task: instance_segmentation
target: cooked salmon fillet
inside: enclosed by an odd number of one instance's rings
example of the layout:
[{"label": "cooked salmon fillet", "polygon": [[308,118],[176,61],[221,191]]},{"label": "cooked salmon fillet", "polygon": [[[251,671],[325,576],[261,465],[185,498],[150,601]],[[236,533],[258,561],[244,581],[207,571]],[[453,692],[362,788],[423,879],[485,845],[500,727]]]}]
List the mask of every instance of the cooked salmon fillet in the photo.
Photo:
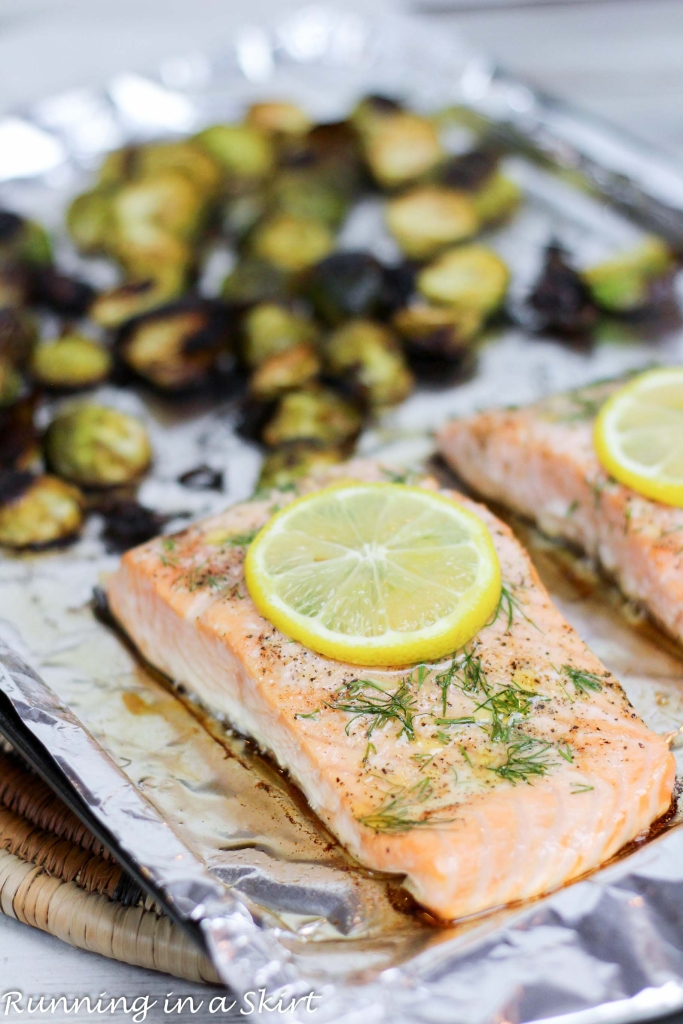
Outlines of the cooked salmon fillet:
[{"label": "cooked salmon fillet", "polygon": [[616,579],[624,593],[641,604],[651,617],[678,642],[683,644],[683,508],[675,508],[647,498],[610,478],[600,465],[593,446],[593,423],[601,405],[624,380],[590,386],[520,409],[492,411],[451,422],[441,429],[438,439],[441,452],[460,477],[478,493],[533,519],[544,532],[577,545]]},{"label": "cooked salmon fillet", "polygon": [[[248,543],[273,512],[297,495],[277,492],[243,503],[171,537],[160,537],[127,553],[106,587],[112,612],[146,659],[271,753],[301,788],[313,809],[359,862],[371,869],[400,874],[416,899],[439,918],[454,919],[541,894],[598,866],[669,809],[674,781],[674,762],[665,742],[642,723],[618,683],[584,644],[552,604],[526,554],[509,529],[487,509],[452,491],[449,495],[479,516],[490,530],[500,559],[505,586],[499,612],[466,648],[443,662],[397,670],[362,669],[325,658],[282,635],[258,613],[244,585],[243,562]],[[340,473],[358,480],[387,480],[377,464],[350,463]]]}]

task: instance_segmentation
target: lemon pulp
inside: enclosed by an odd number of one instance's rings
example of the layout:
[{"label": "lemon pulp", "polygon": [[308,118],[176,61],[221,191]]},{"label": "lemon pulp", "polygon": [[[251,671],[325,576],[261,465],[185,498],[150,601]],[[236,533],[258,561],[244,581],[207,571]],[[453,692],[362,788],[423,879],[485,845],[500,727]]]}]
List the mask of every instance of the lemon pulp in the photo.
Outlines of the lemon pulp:
[{"label": "lemon pulp", "polygon": [[324,655],[356,664],[396,666],[437,659],[460,648],[483,627],[495,611],[501,592],[500,566],[493,542],[485,524],[473,513],[443,495],[425,489],[395,484],[351,484],[336,485],[296,500],[275,515],[252,542],[245,563],[246,584],[257,609],[287,636]]},{"label": "lemon pulp", "polygon": [[596,421],[594,436],[595,449],[602,466],[611,476],[645,496],[668,505],[683,507],[683,368],[668,368],[649,371],[639,376],[609,398],[601,410]]}]

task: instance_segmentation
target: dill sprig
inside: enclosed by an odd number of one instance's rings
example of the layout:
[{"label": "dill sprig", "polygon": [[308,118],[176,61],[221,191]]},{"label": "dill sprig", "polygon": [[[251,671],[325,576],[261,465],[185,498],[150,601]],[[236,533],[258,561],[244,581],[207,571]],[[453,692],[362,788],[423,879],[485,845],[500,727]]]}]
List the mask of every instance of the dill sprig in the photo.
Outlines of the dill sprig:
[{"label": "dill sprig", "polygon": [[594,790],[594,786],[587,784],[573,783],[572,786],[570,795],[576,795],[580,793],[588,792]]},{"label": "dill sprig", "polygon": [[522,736],[507,748],[505,761],[500,765],[489,769],[505,780],[509,781],[514,785],[521,782],[529,784],[532,777],[546,775],[547,769],[556,763],[548,759],[548,753],[552,748],[552,744],[527,736]]},{"label": "dill sprig", "polygon": [[455,677],[459,666],[455,654],[450,665],[445,671],[434,676],[434,682],[441,691],[442,713],[443,717],[447,716],[448,696],[450,687]]},{"label": "dill sprig", "polygon": [[435,818],[430,812],[420,814],[420,807],[432,796],[433,788],[430,779],[426,778],[411,787],[403,787],[386,794],[381,804],[374,810],[357,820],[377,832],[395,834],[421,827],[433,827],[439,824],[445,824],[452,820]]},{"label": "dill sprig", "polygon": [[524,717],[528,715],[531,708],[533,699],[537,696],[533,691],[529,691],[515,686],[509,686],[492,694],[475,707],[475,711],[482,709],[488,710],[492,714],[491,733],[491,741],[508,742],[516,717]]},{"label": "dill sprig", "polygon": [[362,679],[352,681],[339,691],[334,702],[326,706],[354,715],[345,728],[347,736],[353,723],[357,718],[368,718],[369,722],[366,735],[370,737],[375,729],[380,729],[390,721],[394,720],[400,724],[398,736],[406,735],[410,741],[415,739],[414,722],[416,703],[408,682],[404,678],[394,691],[387,691],[371,680]]},{"label": "dill sprig", "polygon": [[260,528],[256,528],[252,530],[228,536],[221,543],[221,547],[226,547],[230,546],[235,547],[246,547],[250,545],[260,531]]},{"label": "dill sprig", "polygon": [[514,594],[511,587],[504,583],[501,585],[501,592],[498,604],[494,613],[487,625],[492,625],[502,613],[506,620],[506,631],[510,630],[514,621],[515,613],[518,613],[524,619],[534,628],[542,632],[535,622],[524,612],[521,602]]},{"label": "dill sprig", "polygon": [[470,693],[475,693],[482,692],[487,696],[491,693],[487,681],[486,676],[482,668],[482,658],[476,656],[471,652],[465,652],[464,659],[458,666],[460,684],[463,691]]},{"label": "dill sprig", "polygon": [[597,674],[587,671],[566,664],[561,667],[562,673],[566,675],[575,688],[575,692],[582,695],[586,695],[591,691],[595,692],[601,690],[603,681]]}]

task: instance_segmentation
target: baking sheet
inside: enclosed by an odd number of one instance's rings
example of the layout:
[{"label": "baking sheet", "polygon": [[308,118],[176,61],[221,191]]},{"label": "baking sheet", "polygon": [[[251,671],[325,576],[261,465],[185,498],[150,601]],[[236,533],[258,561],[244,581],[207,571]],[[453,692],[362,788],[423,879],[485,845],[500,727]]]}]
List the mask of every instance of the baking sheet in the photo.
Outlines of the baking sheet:
[{"label": "baking sheet", "polygon": [[[139,663],[124,642],[92,614],[91,590],[116,563],[99,539],[100,524],[93,518],[80,542],[66,551],[3,558],[0,564],[0,636],[37,669],[210,871],[252,905],[287,946],[300,970],[339,1004],[379,1020],[528,1021],[579,1013],[589,1020],[631,1020],[683,1006],[683,832],[671,830],[607,869],[527,908],[506,910],[450,928],[436,929],[427,924],[394,879],[379,877],[354,864],[273,764]],[[396,92],[421,109],[463,101],[499,124],[508,137],[531,139],[553,163],[580,169],[594,189],[600,180],[610,195],[621,180],[620,200],[633,214],[676,231],[683,208],[683,176],[569,113],[501,73],[458,40],[402,18],[374,22],[324,8],[306,8],[280,26],[247,28],[219,57],[197,54],[168,61],[155,81],[121,73],[104,93],[83,90],[48,99],[23,115],[0,122],[0,158],[0,203],[41,218],[59,232],[65,201],[85,185],[102,152],[127,140],[184,133],[214,119],[230,119],[252,98],[282,94],[304,103],[318,119],[341,116],[362,91]],[[587,350],[528,335],[514,321],[493,331],[480,350],[478,375],[461,387],[417,393],[362,438],[361,453],[417,468],[432,455],[431,430],[445,418],[486,406],[530,401],[542,395],[657,361],[681,362],[683,335],[675,318],[610,332]],[[205,516],[249,495],[258,474],[259,452],[233,434],[233,399],[207,409],[107,387],[95,397],[141,414],[148,423],[156,456],[154,470],[140,490],[143,503],[170,513]],[[532,532],[526,534],[541,574],[565,615],[622,682],[641,715],[656,731],[675,733],[683,723],[683,666],[677,654],[590,571]],[[582,263],[638,241],[643,228],[542,164],[516,153],[507,160],[507,171],[523,185],[528,200],[515,220],[488,239],[512,265],[511,313],[520,306],[551,238],[559,238]],[[395,255],[375,204],[367,203],[354,213],[341,238],[346,247],[368,246],[385,260]],[[203,462],[225,471],[224,493],[191,492],[177,483],[178,475]],[[82,262],[61,236],[60,261],[105,286],[112,271],[96,261]],[[203,283],[209,295],[231,262],[229,251],[216,250]],[[607,169],[626,153],[630,178]],[[449,142],[455,151],[472,140],[457,130]],[[557,147],[558,117],[573,141]]]}]

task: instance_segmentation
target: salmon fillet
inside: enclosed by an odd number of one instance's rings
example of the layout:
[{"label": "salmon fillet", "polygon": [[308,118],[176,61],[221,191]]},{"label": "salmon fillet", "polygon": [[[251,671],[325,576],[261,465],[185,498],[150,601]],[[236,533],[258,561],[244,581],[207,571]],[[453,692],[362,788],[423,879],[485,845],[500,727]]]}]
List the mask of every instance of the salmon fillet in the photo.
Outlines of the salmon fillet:
[{"label": "salmon fillet", "polygon": [[478,493],[533,519],[546,534],[564,539],[579,547],[618,582],[624,594],[640,603],[652,618],[679,643],[683,643],[683,509],[671,507],[650,499],[615,481],[602,469],[593,447],[594,420],[605,399],[625,382],[621,380],[589,386],[521,409],[492,411],[446,424],[437,435],[441,452],[460,477]]},{"label": "salmon fillet", "polygon": [[[452,491],[448,494],[480,517],[492,533],[506,586],[498,613],[464,650],[441,662],[398,670],[361,669],[323,657],[286,638],[258,613],[245,588],[243,566],[246,546],[273,512],[297,495],[275,492],[243,503],[171,537],[160,537],[127,553],[106,587],[112,612],[146,659],[274,756],[304,792],[312,808],[359,862],[371,869],[403,875],[409,891],[438,918],[454,919],[542,894],[598,866],[669,809],[674,781],[674,761],[663,739],[652,733],[637,716],[619,685],[553,606],[526,554],[509,529],[487,509]],[[341,472],[348,479],[387,480],[381,466],[349,463]]]}]

